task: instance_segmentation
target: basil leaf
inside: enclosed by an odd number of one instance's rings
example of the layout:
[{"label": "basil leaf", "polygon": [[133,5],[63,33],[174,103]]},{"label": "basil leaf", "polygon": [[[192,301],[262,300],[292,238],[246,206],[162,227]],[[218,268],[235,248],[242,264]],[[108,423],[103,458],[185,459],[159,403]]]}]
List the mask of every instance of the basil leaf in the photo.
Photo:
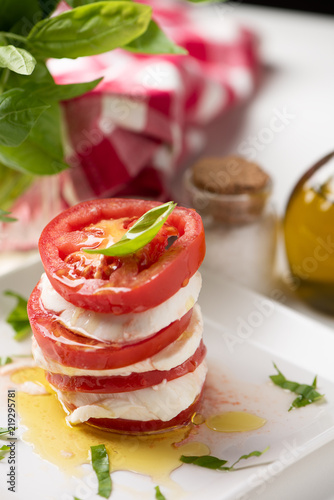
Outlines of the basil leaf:
[{"label": "basil leaf", "polygon": [[17,221],[17,219],[13,217],[9,217],[10,213],[10,212],[0,209],[0,221],[3,222],[7,223],[9,222],[13,222]]},{"label": "basil leaf", "polygon": [[159,231],[177,204],[172,201],[158,206],[150,210],[140,217],[136,222],[123,236],[119,241],[109,247],[102,249],[83,249],[85,252],[93,254],[101,254],[109,256],[122,256],[134,253],[143,247],[153,239]]},{"label": "basil leaf", "polygon": [[2,445],[4,446],[0,447],[0,460],[2,460],[10,450],[10,447],[6,445]]},{"label": "basil leaf", "polygon": [[59,3],[61,1],[59,0],[38,0],[39,5],[42,12],[43,18],[45,18],[49,16],[55,9]]},{"label": "basil leaf", "polygon": [[4,165],[0,163],[0,205],[4,212],[11,209],[15,200],[26,190],[31,183],[33,179],[31,175],[22,173],[9,168]]},{"label": "basil leaf", "polygon": [[229,469],[230,471],[234,469],[234,466],[240,462],[241,460],[245,460],[252,457],[259,457],[267,451],[269,450],[269,446],[262,451],[254,451],[248,454],[244,455],[243,455],[235,462],[232,465]]},{"label": "basil leaf", "polygon": [[14,297],[17,301],[17,303],[13,310],[10,312],[6,319],[6,322],[11,325],[16,333],[14,340],[21,341],[31,334],[31,329],[28,317],[27,310],[27,300],[20,295],[12,291],[8,290],[3,293],[7,296]]},{"label": "basil leaf", "polygon": [[227,469],[223,466],[227,463],[227,460],[223,460],[216,457],[210,455],[196,456],[187,456],[181,455],[180,459],[183,463],[192,464],[202,467],[211,469],[216,470],[225,470]]},{"label": "basil leaf", "polygon": [[0,0],[0,31],[10,31],[15,25],[19,24],[21,29],[15,29],[15,33],[20,33],[27,35],[34,23],[41,19],[41,10],[37,0]]},{"label": "basil leaf", "polygon": [[[13,359],[11,357],[5,356],[7,357],[0,357],[0,366],[3,366],[9,364],[13,362]],[[4,429],[0,427],[0,436],[2,434],[2,430],[1,429]]]},{"label": "basil leaf", "polygon": [[8,80],[7,86],[10,88],[21,88],[30,92],[34,87],[34,85],[46,85],[51,84],[55,85],[53,78],[50,73],[44,62],[38,61],[32,74],[28,76],[26,75],[20,75],[16,73],[10,73]]},{"label": "basil leaf", "polygon": [[8,45],[0,47],[0,67],[5,68],[20,74],[29,75],[33,72],[36,62],[35,58],[27,51],[23,49],[16,47],[12,45]]},{"label": "basil leaf", "polygon": [[235,469],[234,466],[241,461],[255,456],[258,457],[269,450],[269,446],[262,451],[254,451],[246,455],[242,455],[239,459],[230,466],[225,465],[228,461],[209,455],[197,456],[187,456],[181,455],[180,459],[183,463],[192,464],[202,467],[215,470],[226,471],[230,471],[239,470],[242,468]]},{"label": "basil leaf", "polygon": [[0,96],[0,145],[13,147],[21,144],[28,136],[33,126],[41,115],[49,106],[45,104],[36,97],[31,97],[22,89],[13,89],[5,92]]},{"label": "basil leaf", "polygon": [[155,489],[155,496],[156,500],[166,500],[165,496],[161,493],[159,486],[156,486]]},{"label": "basil leaf", "polygon": [[51,57],[60,58],[66,57],[71,58],[99,54],[127,44],[146,30],[151,16],[152,8],[146,5],[120,1],[110,2],[103,1],[76,8],[49,19],[43,20],[36,24],[28,36],[27,43],[33,53],[45,58]]},{"label": "basil leaf", "polygon": [[100,78],[95,80],[87,82],[71,84],[59,85],[54,83],[42,84],[35,83],[30,85],[26,85],[25,89],[30,91],[30,95],[37,95],[45,101],[47,102],[54,101],[63,101],[75,98],[92,90],[101,82],[103,78]]},{"label": "basil leaf", "polygon": [[112,484],[109,469],[109,458],[104,444],[95,446],[91,446],[91,453],[92,465],[95,472],[97,476],[98,482],[98,495],[105,498],[109,498],[112,490]]},{"label": "basil leaf", "polygon": [[310,404],[323,398],[325,396],[316,391],[317,376],[314,379],[312,385],[302,384],[292,381],[286,379],[286,378],[274,363],[274,366],[278,373],[277,375],[271,375],[270,378],[274,384],[284,389],[286,389],[298,395],[298,396],[292,403],[288,411],[290,411],[294,408],[298,408],[306,406]]},{"label": "basil leaf", "polygon": [[[35,140],[33,140],[29,137],[26,141],[19,146],[14,148],[10,147],[0,146],[0,161],[7,166],[21,172],[26,172],[38,175],[50,175],[58,173],[68,168],[67,164],[60,160],[58,154],[51,151],[47,152],[44,144]],[[52,140],[52,136],[48,139]]]},{"label": "basil leaf", "polygon": [[163,54],[187,54],[188,52],[184,49],[182,47],[178,46],[170,39],[166,35],[157,24],[155,21],[151,20],[146,31],[140,36],[128,44],[122,47],[128,51],[136,53]]},{"label": "basil leaf", "polygon": [[9,429],[8,428],[0,427],[0,436],[4,436],[10,433]]},{"label": "basil leaf", "polygon": [[[67,2],[66,3],[73,8],[91,4],[98,2],[102,0],[67,0]],[[119,1],[117,0],[104,0],[107,1]],[[126,1],[132,1],[130,0],[123,0]]]}]

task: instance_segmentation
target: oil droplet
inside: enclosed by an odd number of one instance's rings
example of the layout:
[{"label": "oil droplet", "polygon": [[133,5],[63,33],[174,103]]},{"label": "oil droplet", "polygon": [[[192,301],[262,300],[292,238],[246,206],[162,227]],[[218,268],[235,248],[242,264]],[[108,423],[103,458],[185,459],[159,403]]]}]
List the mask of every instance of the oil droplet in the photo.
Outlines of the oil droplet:
[{"label": "oil droplet", "polygon": [[206,425],[212,430],[220,432],[245,432],[258,429],[266,424],[266,419],[259,417],[256,415],[245,412],[226,412],[221,414],[211,416],[205,420]]},{"label": "oil droplet", "polygon": [[210,451],[209,447],[205,444],[200,442],[190,442],[178,447],[180,454],[180,455],[191,456],[200,456],[209,455]]},{"label": "oil droplet", "polygon": [[136,436],[106,432],[92,426],[82,424],[72,427],[66,423],[64,410],[58,400],[56,395],[45,379],[44,372],[39,368],[21,369],[11,377],[17,383],[22,383],[28,380],[42,383],[50,393],[46,395],[33,395],[21,392],[17,393],[18,412],[20,417],[20,425],[27,428],[22,437],[23,441],[33,446],[36,453],[43,458],[52,463],[68,474],[80,476],[85,472],[80,466],[85,463],[89,463],[89,451],[91,446],[104,443],[109,455],[112,471],[121,470],[131,471],[150,476],[155,483],[167,487],[172,498],[179,498],[183,492],[180,486],[170,479],[170,473],[182,464],[179,459],[181,455],[185,453],[183,446],[187,446],[197,454],[208,454],[208,448],[200,443],[188,443],[184,445],[176,446],[189,437],[190,428],[183,428],[156,435]]},{"label": "oil droplet", "polygon": [[192,418],[191,421],[194,425],[200,425],[204,423],[205,422],[205,418],[202,414],[198,413],[195,413]]}]

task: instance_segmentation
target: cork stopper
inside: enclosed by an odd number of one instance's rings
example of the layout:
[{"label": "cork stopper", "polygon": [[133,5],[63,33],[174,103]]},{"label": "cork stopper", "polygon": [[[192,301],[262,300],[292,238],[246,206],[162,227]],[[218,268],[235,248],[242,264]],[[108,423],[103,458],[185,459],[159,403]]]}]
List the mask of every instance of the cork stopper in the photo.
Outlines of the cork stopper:
[{"label": "cork stopper", "polygon": [[193,182],[199,188],[213,193],[226,194],[231,194],[254,193],[264,188],[268,183],[270,178],[267,173],[262,170],[257,164],[248,161],[241,157],[235,156],[228,156],[226,157],[214,157],[202,158],[194,165],[192,170],[193,174]]},{"label": "cork stopper", "polygon": [[217,221],[229,224],[241,224],[254,221],[261,216],[268,197],[270,195],[272,183],[269,175],[257,164],[238,156],[229,156],[225,157],[205,157],[199,160],[187,173],[185,179],[185,184],[193,206],[201,215],[210,217]]}]

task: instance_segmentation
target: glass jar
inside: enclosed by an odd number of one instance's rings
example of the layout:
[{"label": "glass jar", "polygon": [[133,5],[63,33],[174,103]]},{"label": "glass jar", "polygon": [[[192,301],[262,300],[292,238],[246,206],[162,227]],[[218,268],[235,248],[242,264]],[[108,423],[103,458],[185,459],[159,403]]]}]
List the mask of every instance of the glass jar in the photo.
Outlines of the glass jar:
[{"label": "glass jar", "polygon": [[271,202],[272,182],[269,178],[265,186],[260,189],[245,193],[220,194],[201,189],[194,184],[192,171],[188,170],[185,175],[184,182],[188,203],[199,212],[202,217],[205,230],[206,242],[206,254],[203,264],[204,268],[209,269],[260,293],[267,293],[272,288],[275,262],[277,235],[277,218],[273,203]]},{"label": "glass jar", "polygon": [[287,204],[284,221],[285,247],[291,274],[289,281],[293,284],[293,288],[300,297],[314,307],[329,313],[334,314],[334,151],[319,161],[306,172],[297,183],[292,192]]}]

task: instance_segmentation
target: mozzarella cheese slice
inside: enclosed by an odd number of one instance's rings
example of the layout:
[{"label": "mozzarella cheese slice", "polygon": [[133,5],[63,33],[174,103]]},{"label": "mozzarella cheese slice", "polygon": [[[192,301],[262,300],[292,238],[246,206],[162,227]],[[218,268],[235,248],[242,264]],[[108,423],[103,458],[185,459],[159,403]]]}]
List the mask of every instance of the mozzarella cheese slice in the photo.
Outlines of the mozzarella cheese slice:
[{"label": "mozzarella cheese slice", "polygon": [[155,355],[140,362],[116,369],[96,370],[88,370],[65,366],[45,357],[42,351],[33,337],[32,350],[36,364],[47,371],[70,376],[94,376],[98,377],[118,375],[127,376],[134,372],[141,373],[156,370],[162,371],[169,370],[181,364],[194,354],[201,342],[203,329],[203,322],[201,312],[199,305],[195,305],[191,320],[187,328],[178,339]]},{"label": "mozzarella cheese slice", "polygon": [[72,392],[68,393],[57,391],[58,397],[65,408],[76,406],[75,410],[66,417],[69,424],[76,424],[87,421],[91,418],[98,418],[123,419],[145,421],[155,420],[168,421],[172,419],[192,404],[200,394],[204,383],[207,371],[206,363],[202,362],[195,371],[173,380],[162,383],[156,386],[125,393],[105,394]]},{"label": "mozzarella cheese slice", "polygon": [[56,314],[59,321],[70,330],[81,335],[102,341],[129,342],[142,339],[153,335],[173,322],[182,318],[196,303],[201,287],[201,276],[198,271],[190,280],[188,284],[166,301],[160,305],[143,312],[134,314],[115,315],[107,313],[98,313],[77,307],[67,301],[56,292],[45,274],[42,275],[39,286],[41,291],[41,303],[44,308]]}]

